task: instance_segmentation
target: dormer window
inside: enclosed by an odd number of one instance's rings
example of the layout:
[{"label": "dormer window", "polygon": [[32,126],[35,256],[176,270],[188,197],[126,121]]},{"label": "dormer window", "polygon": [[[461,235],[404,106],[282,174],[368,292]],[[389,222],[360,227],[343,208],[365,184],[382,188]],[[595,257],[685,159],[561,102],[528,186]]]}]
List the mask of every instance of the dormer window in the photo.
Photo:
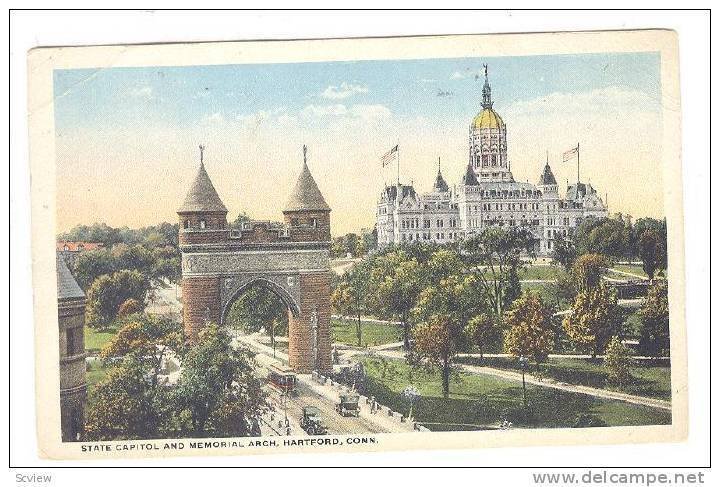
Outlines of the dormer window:
[{"label": "dormer window", "polygon": [[184,223],[184,228],[186,229],[190,228],[190,222],[189,220],[185,220]]},{"label": "dormer window", "polygon": [[299,226],[299,220],[296,218],[291,218],[290,220],[291,226],[295,227]]},{"label": "dormer window", "polygon": [[318,224],[317,218],[311,218],[310,220],[310,224],[312,228],[317,228]]},{"label": "dormer window", "polygon": [[69,251],[69,247],[68,245],[64,245],[64,248],[63,246],[64,251],[67,251],[65,252]]},{"label": "dormer window", "polygon": [[206,229],[206,220],[202,219],[201,221],[200,219],[200,229]]}]

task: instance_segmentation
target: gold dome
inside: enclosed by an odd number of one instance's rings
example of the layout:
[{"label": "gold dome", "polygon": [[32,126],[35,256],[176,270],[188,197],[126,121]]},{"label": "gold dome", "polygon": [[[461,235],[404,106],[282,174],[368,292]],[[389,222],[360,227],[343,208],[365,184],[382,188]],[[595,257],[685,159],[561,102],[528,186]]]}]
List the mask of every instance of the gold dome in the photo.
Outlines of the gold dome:
[{"label": "gold dome", "polygon": [[504,127],[504,123],[501,117],[491,108],[484,108],[474,119],[472,125],[472,129],[482,129],[486,128],[497,129]]}]

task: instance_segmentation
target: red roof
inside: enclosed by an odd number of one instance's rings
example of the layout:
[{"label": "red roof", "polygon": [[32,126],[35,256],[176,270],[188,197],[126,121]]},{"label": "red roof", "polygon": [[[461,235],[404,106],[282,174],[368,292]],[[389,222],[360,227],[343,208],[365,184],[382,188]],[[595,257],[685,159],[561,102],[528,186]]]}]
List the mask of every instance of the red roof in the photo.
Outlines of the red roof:
[{"label": "red roof", "polygon": [[89,242],[81,242],[61,241],[56,242],[56,250],[60,251],[79,252],[87,250],[95,250],[99,249],[103,247],[103,243]]}]

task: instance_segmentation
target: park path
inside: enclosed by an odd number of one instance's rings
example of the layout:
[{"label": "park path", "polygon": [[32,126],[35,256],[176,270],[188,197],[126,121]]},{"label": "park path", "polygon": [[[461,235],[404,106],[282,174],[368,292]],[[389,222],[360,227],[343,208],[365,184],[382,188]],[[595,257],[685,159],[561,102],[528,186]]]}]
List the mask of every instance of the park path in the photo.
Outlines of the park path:
[{"label": "park path", "polygon": [[642,275],[629,272],[616,269],[612,268],[607,269],[611,272],[643,280],[647,280],[648,278]]},{"label": "park path", "polygon": [[[539,379],[525,373],[525,382],[541,387],[547,387],[568,392],[582,394],[604,399],[617,400],[664,410],[672,410],[671,401],[650,398],[586,386],[569,384],[548,379]],[[466,372],[473,374],[482,374],[514,381],[522,382],[522,373],[485,366],[458,364],[457,367]],[[376,356],[399,360],[405,360],[404,352],[393,350],[378,350],[374,349],[369,352]],[[351,356],[364,355],[369,353],[355,350],[350,353]]]}]

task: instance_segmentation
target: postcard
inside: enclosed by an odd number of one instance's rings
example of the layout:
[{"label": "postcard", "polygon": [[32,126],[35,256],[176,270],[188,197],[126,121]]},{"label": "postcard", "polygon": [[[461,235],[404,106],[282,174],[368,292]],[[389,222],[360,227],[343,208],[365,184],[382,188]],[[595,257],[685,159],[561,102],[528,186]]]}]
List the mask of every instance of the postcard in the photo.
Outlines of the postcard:
[{"label": "postcard", "polygon": [[687,373],[680,142],[678,38],[671,30],[620,31],[36,48],[28,52],[38,442],[41,458],[76,459],[460,448],[684,441],[687,434]]}]

